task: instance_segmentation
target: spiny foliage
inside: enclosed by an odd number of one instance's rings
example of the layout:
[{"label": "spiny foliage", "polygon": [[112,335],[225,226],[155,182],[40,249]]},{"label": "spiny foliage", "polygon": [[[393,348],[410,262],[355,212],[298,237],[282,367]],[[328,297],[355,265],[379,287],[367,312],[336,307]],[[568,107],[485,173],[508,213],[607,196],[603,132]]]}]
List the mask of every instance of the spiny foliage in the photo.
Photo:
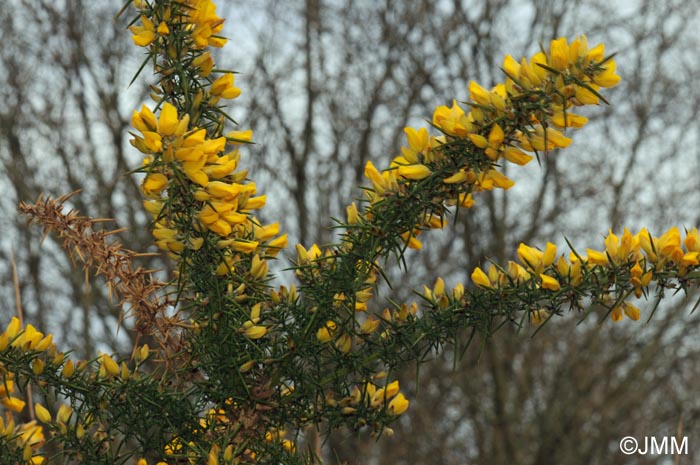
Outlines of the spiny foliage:
[{"label": "spiny foliage", "polygon": [[[588,119],[573,112],[576,107],[606,102],[600,91],[619,82],[612,56],[605,56],[603,44],[590,48],[585,37],[557,40],[529,59],[504,58],[505,82],[489,90],[471,82],[469,103],[437,107],[432,117],[433,136],[427,128],[406,128],[407,144],[383,171],[367,163],[365,197],[349,204],[337,243],[326,247],[297,245],[293,266],[297,282],[273,288],[268,264],[288,243],[278,224],[263,224],[252,214],[267,202],[240,164],[246,143],[252,142],[252,131],[227,129],[231,121],[224,103],[241,95],[233,73],[216,67],[210,50],[228,43],[220,34],[224,24],[211,0],[132,0],[122,10],[136,9],[130,27],[134,43],[147,51],[142,68],[154,69],[153,105],[134,112],[131,144],[144,155],[141,172],[145,208],[152,216],[154,243],[175,262],[177,271],[169,284],[153,280],[151,272],[134,266],[138,253],[125,250],[92,220],[62,209],[67,197],[21,205],[21,211],[63,239],[65,248],[83,265],[104,278],[128,317],[134,317],[138,340],[156,341],[157,349],[137,344],[129,360],[106,354],[77,362],[57,349],[51,337],[14,317],[0,337],[0,394],[6,417],[0,419],[0,462],[33,464],[70,461],[88,464],[155,463],[262,464],[320,462],[320,457],[298,445],[298,433],[307,427],[369,429],[376,435],[391,434],[390,424],[410,406],[392,374],[405,363],[420,361],[470,329],[486,337],[503,323],[538,324],[570,307],[584,314],[595,305],[605,305],[615,322],[624,314],[636,321],[640,312],[630,299],[647,296],[654,285],[660,302],[664,289],[685,290],[700,280],[700,236],[695,228],[683,240],[675,227],[657,239],[646,231],[607,236],[604,251],[571,252],[567,259],[549,242],[543,250],[522,244],[517,252],[521,262],[472,271],[472,285],[447,289],[441,277],[417,293],[421,301],[379,303],[375,293],[393,257],[402,263],[406,248],[421,249],[419,237],[425,230],[443,228],[454,210],[471,208],[481,191],[510,188],[513,184],[499,169],[504,162],[523,166],[546,152],[567,147],[571,141],[562,130],[584,126]],[[31,421],[18,420],[33,392],[44,401],[29,405]]]}]

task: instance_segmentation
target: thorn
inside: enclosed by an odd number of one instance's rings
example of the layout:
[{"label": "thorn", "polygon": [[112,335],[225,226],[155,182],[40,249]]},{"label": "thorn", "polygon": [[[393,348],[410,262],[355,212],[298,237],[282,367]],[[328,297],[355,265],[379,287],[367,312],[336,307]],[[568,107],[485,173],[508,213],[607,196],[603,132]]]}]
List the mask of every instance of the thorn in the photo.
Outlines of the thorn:
[{"label": "thorn", "polygon": [[[68,200],[80,193],[83,189],[78,189],[70,193],[62,195],[55,200],[56,203],[63,203]],[[44,195],[42,194],[44,193],[40,194],[40,198]],[[47,201],[49,200],[47,197]]]},{"label": "thorn", "polygon": [[106,232],[104,234],[105,237],[108,236],[115,234],[119,234],[120,233],[128,230],[128,228],[124,227],[122,228],[121,228]]}]

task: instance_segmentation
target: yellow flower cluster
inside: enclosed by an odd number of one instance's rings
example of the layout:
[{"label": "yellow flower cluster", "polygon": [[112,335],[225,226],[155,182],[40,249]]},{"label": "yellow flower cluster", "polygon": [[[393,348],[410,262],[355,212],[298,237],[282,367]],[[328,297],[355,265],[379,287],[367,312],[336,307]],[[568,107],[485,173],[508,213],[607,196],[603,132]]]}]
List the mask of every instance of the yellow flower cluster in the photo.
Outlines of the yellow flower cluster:
[{"label": "yellow flower cluster", "polygon": [[175,30],[179,34],[187,33],[191,48],[201,49],[208,46],[221,47],[225,45],[227,40],[218,35],[222,31],[224,20],[216,15],[216,5],[210,0],[185,0],[178,2],[181,7],[175,11],[170,7],[162,11],[152,9],[146,0],[134,0],[133,5],[144,13],[140,18],[141,24],[129,27],[133,34],[132,39],[137,46],[146,47],[161,38],[165,38]]},{"label": "yellow flower cluster", "polygon": [[[27,405],[25,401],[13,395],[15,386],[15,373],[10,372],[0,362],[0,402],[5,410],[5,417],[0,417],[0,438],[4,438],[6,444],[14,445],[22,451],[24,463],[31,464],[44,464],[44,457],[38,454],[45,440],[43,427],[36,420],[65,435],[70,430],[80,440],[86,435],[88,427],[78,419],[71,421],[73,411],[70,405],[60,404],[54,416],[40,403],[34,403],[33,416],[37,419],[26,423],[16,424],[12,414],[21,414]],[[45,335],[30,324],[23,326],[18,318],[13,317],[4,332],[0,333],[0,353],[4,351],[19,351],[31,361],[31,369],[34,376],[40,376],[49,370],[55,373],[60,372],[60,376],[69,382],[75,376],[85,373],[89,364],[83,360],[76,363],[66,358],[64,353],[58,352],[51,334]],[[133,375],[128,369],[125,362],[117,363],[109,355],[101,354],[97,360],[97,370],[89,373],[92,378],[101,380],[115,378],[126,380]],[[148,358],[150,350],[145,344],[135,351],[136,365],[140,364]],[[104,434],[99,430],[94,434]]]},{"label": "yellow flower cluster", "polygon": [[[219,437],[227,437],[238,425],[231,422],[225,410],[211,408],[198,420],[200,428],[193,430],[194,435],[202,434],[206,437],[205,441],[210,441],[212,435]],[[241,451],[232,443],[222,445],[215,443],[208,448],[206,465],[217,465],[222,462],[227,464],[237,463],[243,458],[253,460],[257,456],[256,452],[247,448]],[[179,462],[185,456],[189,463],[198,463],[197,458],[201,456],[202,446],[192,439],[185,443],[180,437],[175,437],[164,447],[164,456],[173,458]],[[284,438],[285,431],[273,429],[266,433],[265,438],[267,442],[277,441],[286,451],[291,452],[295,450],[294,442]],[[148,465],[146,459],[140,458],[136,465]],[[225,403],[230,407],[235,407],[234,401],[227,399]],[[166,461],[160,461],[155,465],[167,465]]]},{"label": "yellow flower cluster", "polygon": [[[177,111],[170,103],[164,103],[158,120],[146,105],[138,112],[134,112],[131,123],[143,134],[134,136],[132,144],[147,155],[143,165],[148,172],[142,184],[142,190],[149,200],[144,203],[146,209],[153,214],[156,221],[153,233],[160,248],[167,251],[175,258],[186,248],[197,250],[204,244],[204,233],[211,231],[219,237],[218,247],[229,248],[232,252],[253,253],[264,242],[271,241],[266,246],[268,255],[275,255],[286,243],[286,235],[270,241],[280,230],[277,223],[263,227],[249,214],[251,210],[261,208],[266,202],[266,196],[256,196],[255,183],[244,184],[247,171],[235,172],[240,158],[238,149],[222,155],[227,143],[226,136],[208,140],[205,129],[188,129],[189,117],[178,118]],[[168,189],[177,183],[173,191],[180,192],[179,187],[185,187],[191,191],[196,204],[198,223],[193,229],[202,233],[198,238],[178,230],[173,219],[165,214],[164,207],[168,200]]]},{"label": "yellow flower cluster", "polygon": [[[43,429],[35,420],[17,424],[14,418],[14,414],[22,413],[26,405],[25,401],[13,395],[15,386],[13,373],[7,371],[0,362],[0,402],[5,409],[5,417],[0,417],[0,438],[5,438],[6,444],[11,445],[22,451],[24,463],[35,465],[44,463],[44,456],[37,455],[45,440]],[[30,324],[23,328],[18,318],[13,317],[8,326],[0,335],[0,352],[8,350],[17,350],[34,355],[32,369],[36,375],[40,375],[44,370],[47,362],[57,366],[64,362],[64,354],[56,351],[56,347],[50,334],[46,336]],[[51,416],[46,408],[37,403],[33,412],[40,421],[48,424],[51,420]]]},{"label": "yellow flower cluster", "polygon": [[[678,227],[672,227],[659,237],[654,237],[644,228],[634,235],[626,228],[621,236],[615,235],[611,230],[605,240],[605,249],[601,251],[587,248],[584,257],[572,252],[568,260],[562,255],[557,258],[557,247],[551,243],[547,243],[544,251],[521,243],[517,251],[521,263],[509,262],[505,268],[492,265],[486,272],[479,267],[475,268],[471,276],[472,281],[479,287],[487,289],[495,289],[517,286],[530,282],[541,288],[554,292],[559,291],[563,285],[574,287],[578,286],[583,282],[585,273],[596,268],[612,269],[623,267],[629,270],[629,283],[635,296],[640,299],[657,272],[673,270],[676,277],[681,278],[700,265],[700,234],[696,228],[687,231],[685,239],[681,240],[681,235]],[[634,305],[626,301],[610,302],[614,304],[610,313],[613,321],[620,321],[624,315],[633,320],[639,320],[640,310]],[[532,320],[539,321],[544,317],[544,310],[538,308]]]},{"label": "yellow flower cluster", "polygon": [[[534,158],[530,153],[567,147],[572,141],[555,128],[580,127],[586,124],[587,118],[568,112],[571,107],[599,103],[599,88],[615,86],[620,78],[615,73],[615,61],[605,57],[603,44],[589,49],[584,35],[570,43],[564,38],[551,41],[549,53],[539,52],[528,61],[524,57],[519,63],[507,55],[503,65],[508,79],[489,91],[475,82],[470,83],[471,110],[467,112],[454,100],[451,107],[441,106],[434,111],[432,125],[441,131],[442,135],[430,136],[426,128],[405,128],[408,144],[392,162],[389,170],[380,173],[371,162],[366,163],[365,174],[373,186],[366,194],[372,204],[402,192],[410,181],[420,181],[439,171],[444,186],[435,192],[436,198],[444,199],[446,204],[470,208],[473,204],[472,193],[496,188],[509,189],[514,183],[494,167],[503,159],[516,165],[525,165]],[[421,229],[445,226],[444,218],[427,218],[402,236],[411,248],[422,248],[416,237]],[[462,165],[456,167],[454,153],[465,149],[473,155],[462,160]]]},{"label": "yellow flower cluster", "polygon": [[293,452],[297,449],[295,443],[291,440],[286,438],[287,432],[284,430],[276,429],[272,429],[265,433],[265,441],[272,443],[276,442],[282,445],[283,448],[288,452]]},{"label": "yellow flower cluster", "polygon": [[[249,213],[266,205],[266,195],[256,195],[256,184],[245,182],[247,171],[236,171],[241,156],[236,146],[251,141],[253,131],[232,131],[225,136],[211,137],[212,130],[191,123],[199,120],[203,107],[214,109],[221,99],[234,99],[240,95],[240,89],[234,85],[234,74],[227,73],[214,80],[209,77],[215,65],[210,53],[204,50],[207,46],[222,47],[226,41],[218,36],[224,21],[216,15],[216,6],[209,0],[189,0],[163,8],[140,1],[136,6],[142,10],[141,26],[132,26],[134,43],[141,46],[151,46],[156,54],[163,53],[167,60],[177,61],[189,53],[190,69],[195,71],[194,79],[202,84],[187,103],[166,101],[162,95],[169,85],[167,77],[174,67],[162,64],[157,68],[164,77],[161,90],[154,97],[159,103],[161,113],[157,116],[145,105],[133,114],[132,124],[141,134],[133,134],[132,145],[146,155],[143,169],[147,173],[141,188],[148,199],[143,205],[154,217],[154,234],[157,245],[177,261],[185,250],[198,251],[204,244],[209,232],[214,233],[213,240],[221,251],[217,274],[225,275],[233,271],[240,260],[240,254],[256,254],[255,266],[248,270],[254,278],[263,279],[267,274],[267,266],[262,257],[274,255],[287,244],[287,235],[279,236],[279,224],[262,225]],[[159,45],[166,44],[168,36],[184,32],[191,37],[177,53],[171,49],[163,50]],[[170,207],[178,202],[197,218],[185,225],[182,213]],[[188,108],[187,112],[178,112],[176,104]],[[177,35],[177,44],[183,46],[182,35]],[[234,147],[226,153],[227,146]]]},{"label": "yellow flower cluster", "polygon": [[[356,413],[360,404],[373,409],[385,409],[388,414],[394,416],[400,415],[408,409],[409,405],[409,401],[399,390],[399,381],[394,381],[383,387],[379,387],[371,382],[367,381],[358,386],[354,385],[351,394],[338,402],[331,397],[326,399],[326,403],[333,407],[341,407],[341,412],[345,415],[352,415]],[[382,373],[378,377],[386,373]]]}]

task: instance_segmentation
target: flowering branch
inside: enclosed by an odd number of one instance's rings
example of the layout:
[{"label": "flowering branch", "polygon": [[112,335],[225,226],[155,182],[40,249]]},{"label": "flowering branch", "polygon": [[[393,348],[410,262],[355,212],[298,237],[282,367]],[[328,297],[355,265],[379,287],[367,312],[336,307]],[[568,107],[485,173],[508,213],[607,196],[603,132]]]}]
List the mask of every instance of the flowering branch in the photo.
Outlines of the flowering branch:
[{"label": "flowering branch", "polygon": [[[226,130],[231,121],[223,104],[240,96],[233,72],[216,67],[210,50],[228,43],[220,34],[224,24],[211,0],[131,0],[136,10],[130,27],[134,43],[147,52],[141,71],[151,65],[156,79],[151,97],[155,103],[132,113],[132,145],[144,155],[141,186],[156,246],[176,262],[177,270],[170,284],[155,282],[148,271],[132,266],[137,254],[106,238],[115,231],[97,231],[94,220],[62,211],[63,198],[22,205],[21,210],[63,238],[66,249],[104,278],[128,313],[136,317],[136,330],[157,338],[161,353],[146,372],[142,363],[152,354],[148,346],[136,346],[131,363],[103,353],[93,360],[75,362],[56,350],[51,338],[14,319],[0,337],[0,396],[7,417],[0,425],[0,451],[20,463],[43,463],[42,446],[47,439],[59,445],[57,455],[81,463],[123,463],[133,457],[139,463],[309,463],[318,458],[299,449],[294,436],[307,426],[370,428],[375,435],[391,433],[390,425],[410,406],[392,372],[406,363],[425,360],[427,354],[454,342],[457,330],[473,329],[486,337],[508,320],[517,325],[538,324],[570,308],[584,315],[596,308],[605,308],[614,321],[641,316],[630,298],[648,296],[655,285],[659,301],[666,290],[685,291],[700,281],[700,237],[694,228],[681,243],[679,230],[673,228],[657,239],[644,230],[606,238],[604,250],[558,256],[556,247],[549,242],[543,251],[523,244],[518,250],[519,262],[472,271],[473,286],[458,285],[449,292],[441,277],[418,293],[422,303],[395,303],[377,312],[376,289],[392,256],[401,264],[407,248],[420,249],[422,232],[444,227],[454,210],[471,208],[481,191],[510,188],[514,183],[499,170],[504,162],[522,166],[550,151],[567,147],[571,141],[562,131],[586,125],[587,119],[573,112],[576,107],[606,102],[601,92],[619,82],[613,56],[605,56],[603,44],[590,48],[585,37],[552,40],[549,48],[519,62],[507,55],[502,65],[506,80],[489,91],[472,81],[469,102],[436,108],[430,125],[439,133],[431,136],[427,128],[406,128],[407,144],[383,172],[367,163],[365,198],[348,206],[337,245],[326,247],[297,245],[294,272],[299,283],[272,288],[268,264],[288,244],[277,223],[264,225],[252,214],[267,203],[241,165],[243,147],[252,141],[252,131]],[[27,384],[38,385],[46,402],[35,405],[36,419],[18,425],[12,416],[24,410],[24,402],[15,393]],[[49,400],[62,405],[49,410]]]}]

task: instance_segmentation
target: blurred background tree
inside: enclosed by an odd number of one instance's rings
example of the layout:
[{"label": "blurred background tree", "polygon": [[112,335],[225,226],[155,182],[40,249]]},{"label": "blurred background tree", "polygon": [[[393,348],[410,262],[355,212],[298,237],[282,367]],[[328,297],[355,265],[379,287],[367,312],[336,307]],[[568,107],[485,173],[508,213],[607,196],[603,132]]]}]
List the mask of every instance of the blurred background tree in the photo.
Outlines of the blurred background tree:
[{"label": "blurred background tree", "polygon": [[[101,281],[93,281],[86,287],[87,277],[82,271],[71,266],[70,258],[49,236],[40,247],[41,230],[26,226],[26,218],[17,217],[16,208],[19,201],[34,200],[42,193],[57,195],[82,189],[82,194],[73,198],[71,205],[83,214],[101,218],[114,218],[118,224],[130,227],[119,237],[128,247],[143,251],[151,245],[150,233],[145,229],[148,219],[141,205],[137,179],[126,174],[141,161],[127,140],[132,110],[146,95],[142,84],[128,85],[143,58],[135,53],[124,21],[114,22],[118,8],[113,2],[73,0],[62,2],[39,0],[13,0],[0,4],[1,38],[3,45],[0,55],[0,93],[3,103],[0,109],[0,162],[3,168],[0,182],[4,194],[0,200],[1,215],[0,268],[3,320],[16,313],[16,298],[12,273],[12,256],[16,258],[19,292],[25,318],[60,337],[64,343],[76,349],[78,357],[94,353],[96,348],[128,350],[131,346],[128,331],[116,332],[119,315]],[[147,267],[164,267],[158,260],[151,260]]]},{"label": "blurred background tree", "polygon": [[[362,170],[369,159],[383,166],[404,144],[403,126],[424,126],[434,107],[467,98],[470,79],[488,87],[504,79],[499,67],[506,52],[519,59],[553,38],[586,33],[591,44],[602,42],[616,52],[621,84],[609,95],[613,105],[592,110],[589,125],[578,133],[566,154],[549,153],[534,165],[512,174],[517,185],[507,193],[484,193],[475,208],[450,221],[449,231],[431,233],[423,253],[408,256],[408,274],[395,273],[392,289],[383,289],[382,296],[408,298],[411,289],[440,275],[450,284],[466,280],[473,267],[489,258],[501,263],[512,258],[519,242],[543,245],[547,241],[597,247],[609,229],[649,227],[656,234],[672,225],[692,227],[699,224],[700,189],[697,112],[700,107],[698,36],[692,28],[699,18],[699,1],[606,2],[597,0],[487,1],[260,0],[221,2],[221,15],[228,18],[226,34],[237,46],[222,62],[233,63],[245,92],[233,107],[233,116],[255,132],[256,145],[246,148],[246,164],[271,203],[262,221],[280,220],[293,243],[333,242],[332,217],[343,217],[345,204],[361,194]],[[692,446],[697,440],[699,348],[692,338],[700,324],[685,304],[665,301],[650,323],[599,324],[605,313],[595,311],[580,325],[576,316],[547,326],[536,336],[507,327],[483,344],[477,338],[464,355],[448,353],[421,367],[419,378],[411,369],[401,375],[402,387],[414,382],[412,407],[396,426],[396,436],[378,442],[352,432],[334,434],[321,448],[329,463],[404,464],[629,464],[674,463],[671,457],[620,454],[617,443],[623,436],[689,436],[689,462],[700,455]],[[0,88],[5,104],[0,110],[0,154],[3,190],[0,292],[5,318],[16,312],[11,260],[15,255],[25,318],[62,338],[65,345],[90,353],[96,349],[129,350],[129,332],[114,333],[119,316],[98,281],[86,292],[84,274],[71,270],[69,258],[48,238],[40,249],[35,235],[15,214],[17,201],[36,198],[41,191],[55,195],[83,188],[74,206],[87,215],[114,218],[129,229],[119,238],[134,250],[151,250],[135,178],[124,174],[140,162],[126,141],[131,110],[146,96],[146,88],[126,88],[142,59],[130,44],[124,24],[112,21],[117,8],[112,2],[10,0],[0,5],[3,47],[0,51]],[[166,267],[155,258],[143,266]]]}]

